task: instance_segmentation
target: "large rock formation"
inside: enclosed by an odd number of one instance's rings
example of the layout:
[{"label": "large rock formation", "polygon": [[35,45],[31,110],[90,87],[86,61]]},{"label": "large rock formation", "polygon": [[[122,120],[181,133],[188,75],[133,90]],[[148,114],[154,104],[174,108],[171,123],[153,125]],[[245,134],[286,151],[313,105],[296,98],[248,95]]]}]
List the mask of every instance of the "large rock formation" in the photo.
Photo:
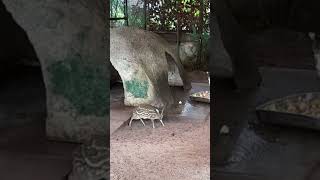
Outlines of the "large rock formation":
[{"label": "large rock formation", "polygon": [[159,107],[173,104],[173,98],[168,83],[168,58],[165,56],[169,55],[173,58],[182,80],[185,88],[187,89],[191,88],[190,83],[187,79],[183,66],[176,56],[176,50],[169,48],[171,46],[165,40],[155,33],[132,27],[124,27],[120,28],[110,28],[110,60],[112,64],[119,73],[123,82],[125,97],[125,105],[135,106],[141,104],[150,104]]},{"label": "large rock formation", "polygon": [[219,25],[216,20],[216,16],[215,18],[212,22],[212,26],[213,36],[210,37],[209,43],[210,51],[209,51],[211,60],[209,63],[210,71],[214,77],[232,77],[233,75],[233,68],[232,61],[229,55],[224,46],[223,41],[222,41],[220,32]]},{"label": "large rock formation", "polygon": [[[179,70],[176,64],[173,60],[169,60],[167,61],[168,63],[168,82],[169,86],[184,86],[183,81],[180,75]],[[168,59],[172,59],[172,58],[167,56]]]},{"label": "large rock formation", "polygon": [[47,116],[47,137],[59,140],[80,142],[90,137],[93,133],[98,134],[107,134],[108,105],[109,75],[105,57],[106,53],[105,33],[106,23],[104,13],[104,1],[77,0],[59,1],[47,0],[43,1],[33,0],[3,0],[4,4],[15,20],[26,32],[35,50],[40,61],[46,88],[48,118]]}]

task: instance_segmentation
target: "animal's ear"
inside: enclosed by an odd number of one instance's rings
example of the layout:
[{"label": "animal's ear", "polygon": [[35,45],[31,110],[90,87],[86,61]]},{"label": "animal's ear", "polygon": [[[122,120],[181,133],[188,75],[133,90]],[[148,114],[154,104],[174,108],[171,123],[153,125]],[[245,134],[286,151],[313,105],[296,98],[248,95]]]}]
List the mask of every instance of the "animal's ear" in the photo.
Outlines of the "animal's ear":
[{"label": "animal's ear", "polygon": [[309,32],[308,34],[311,40],[315,40],[316,34],[313,32]]}]

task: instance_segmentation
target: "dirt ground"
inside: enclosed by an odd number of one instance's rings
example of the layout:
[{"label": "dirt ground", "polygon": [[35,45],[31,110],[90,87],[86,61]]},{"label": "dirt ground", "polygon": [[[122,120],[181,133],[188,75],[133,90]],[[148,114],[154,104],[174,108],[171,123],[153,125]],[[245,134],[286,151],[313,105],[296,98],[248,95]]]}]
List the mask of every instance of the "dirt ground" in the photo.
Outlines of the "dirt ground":
[{"label": "dirt ground", "polygon": [[[164,119],[165,127],[161,126],[160,122],[156,121],[156,128],[152,130],[152,125],[150,121],[146,121],[146,127],[139,121],[133,121],[132,128],[127,125],[128,119],[130,115],[130,108],[122,106],[123,98],[121,88],[112,90],[111,99],[111,131],[112,133],[110,141],[110,166],[111,164],[110,174],[112,180],[125,179],[142,180],[146,179],[153,180],[163,179],[172,180],[180,180],[184,179],[193,180],[210,180],[210,105],[205,103],[189,102],[187,94],[210,88],[194,82],[192,91],[187,93],[177,89],[175,91],[175,96],[180,98],[183,103],[172,110]],[[123,124],[119,127],[119,123]]]},{"label": "dirt ground", "polygon": [[122,179],[135,179],[139,180],[146,179],[161,180],[159,179],[178,180],[186,179],[195,180],[209,180],[210,137],[209,124],[209,120],[200,123],[186,122],[182,120],[176,122],[166,123],[165,127],[161,127],[157,129],[147,128],[140,126],[135,126],[132,130],[127,127],[120,130],[111,137],[111,180]]}]

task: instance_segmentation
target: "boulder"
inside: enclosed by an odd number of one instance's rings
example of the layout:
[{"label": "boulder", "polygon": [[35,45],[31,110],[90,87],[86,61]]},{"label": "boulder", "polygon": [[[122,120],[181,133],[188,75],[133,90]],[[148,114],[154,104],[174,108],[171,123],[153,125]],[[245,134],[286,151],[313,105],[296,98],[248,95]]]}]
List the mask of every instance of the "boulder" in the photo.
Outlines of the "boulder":
[{"label": "boulder", "polygon": [[[181,42],[179,48],[179,55],[180,61],[183,67],[187,70],[193,70],[194,66],[197,62],[197,47],[196,43],[191,41],[186,41],[188,42]],[[169,66],[168,73],[168,78],[169,86],[183,86],[183,82],[180,75],[179,70],[175,62],[172,58],[171,56],[166,56],[168,61],[168,68]],[[176,51],[177,44],[171,42],[169,47],[173,50]]]},{"label": "boulder", "polygon": [[197,42],[187,41],[189,42],[184,42],[180,43],[179,52],[180,58],[183,65],[188,68],[192,68],[197,62],[198,48],[198,44]]},{"label": "boulder", "polygon": [[110,28],[110,60],[112,64],[119,73],[123,83],[125,99],[125,105],[132,106],[136,106],[142,104],[149,104],[158,107],[162,107],[165,105],[169,105],[173,104],[174,100],[169,87],[168,78],[168,61],[170,58],[165,57],[169,55],[172,57],[181,77],[183,84],[186,89],[190,89],[191,85],[186,76],[185,71],[180,61],[176,55],[176,51],[170,47],[169,43],[155,33],[132,27],[122,27],[118,28]]},{"label": "boulder", "polygon": [[102,135],[107,134],[107,120],[109,117],[108,105],[109,91],[109,79],[108,66],[106,62],[106,38],[105,34],[106,22],[104,14],[104,1],[76,0],[60,1],[48,0],[44,1],[34,0],[3,0],[4,4],[16,22],[24,29],[34,48],[40,62],[46,88],[47,112],[46,126],[47,136],[51,139],[76,142],[81,142],[93,135]]}]

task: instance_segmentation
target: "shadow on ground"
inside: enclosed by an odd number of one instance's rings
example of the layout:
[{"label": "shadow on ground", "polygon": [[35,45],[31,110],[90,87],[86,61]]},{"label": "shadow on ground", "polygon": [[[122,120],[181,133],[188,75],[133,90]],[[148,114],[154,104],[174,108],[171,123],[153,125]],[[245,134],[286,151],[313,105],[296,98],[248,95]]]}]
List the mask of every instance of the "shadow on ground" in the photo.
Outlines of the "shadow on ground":
[{"label": "shadow on ground", "polygon": [[12,71],[8,71],[5,76],[1,77],[0,100],[0,172],[2,180],[19,180],[23,179],[42,180],[61,180],[71,169],[72,158],[71,154],[76,145],[72,144],[59,142],[47,141],[45,131],[46,106],[45,93],[45,89],[40,68],[28,67],[16,67]]}]

